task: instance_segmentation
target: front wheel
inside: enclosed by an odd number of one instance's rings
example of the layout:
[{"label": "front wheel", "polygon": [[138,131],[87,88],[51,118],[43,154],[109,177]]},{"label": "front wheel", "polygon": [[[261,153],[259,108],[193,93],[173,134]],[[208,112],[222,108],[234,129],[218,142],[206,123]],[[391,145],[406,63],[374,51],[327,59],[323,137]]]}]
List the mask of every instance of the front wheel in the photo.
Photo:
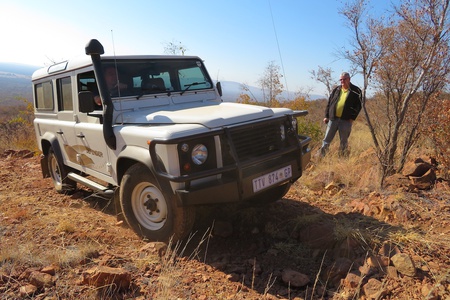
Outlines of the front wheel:
[{"label": "front wheel", "polygon": [[148,168],[143,165],[138,163],[129,168],[123,176],[121,183],[119,203],[125,220],[132,229],[141,236],[153,241],[158,241],[169,242],[170,239],[175,242],[187,236],[191,230],[195,219],[195,211],[193,207],[178,207],[176,203],[176,197],[169,191],[163,191]]}]

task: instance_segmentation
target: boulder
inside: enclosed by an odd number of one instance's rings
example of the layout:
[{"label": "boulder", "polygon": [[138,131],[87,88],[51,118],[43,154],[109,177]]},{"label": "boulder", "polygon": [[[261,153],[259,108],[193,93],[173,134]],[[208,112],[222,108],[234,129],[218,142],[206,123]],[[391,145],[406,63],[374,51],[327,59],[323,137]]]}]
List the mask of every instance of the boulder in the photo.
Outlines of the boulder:
[{"label": "boulder", "polygon": [[121,268],[115,268],[104,266],[98,266],[85,271],[82,275],[81,283],[90,285],[98,287],[103,287],[111,285],[119,289],[126,289],[130,286],[131,280],[131,274],[125,270]]},{"label": "boulder", "polygon": [[289,269],[284,269],[282,273],[282,278],[283,282],[291,287],[302,287],[306,285],[310,282],[310,280],[308,276],[299,272]]},{"label": "boulder", "polygon": [[364,294],[366,295],[367,299],[383,299],[388,293],[388,289],[384,288],[382,282],[374,278],[370,278],[366,284],[363,287]]},{"label": "boulder", "polygon": [[434,170],[433,169],[429,169],[426,173],[419,177],[411,176],[409,177],[411,181],[412,184],[418,189],[423,190],[427,190],[431,188],[434,184],[436,181],[436,174]]},{"label": "boulder", "polygon": [[29,279],[31,284],[39,288],[48,287],[50,287],[54,285],[54,279],[52,275],[45,273],[37,271],[34,271],[30,273]]},{"label": "boulder", "polygon": [[395,254],[391,259],[393,264],[399,273],[400,273],[404,275],[412,277],[416,275],[416,269],[414,264],[410,256],[404,253],[398,253],[400,254]]}]

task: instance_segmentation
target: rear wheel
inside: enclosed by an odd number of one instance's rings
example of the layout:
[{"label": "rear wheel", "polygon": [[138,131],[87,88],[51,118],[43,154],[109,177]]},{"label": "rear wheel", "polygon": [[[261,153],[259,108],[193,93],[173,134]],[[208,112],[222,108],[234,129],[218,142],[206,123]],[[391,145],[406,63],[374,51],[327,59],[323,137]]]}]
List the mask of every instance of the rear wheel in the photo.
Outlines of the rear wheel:
[{"label": "rear wheel", "polygon": [[48,154],[48,169],[53,182],[55,188],[58,193],[68,193],[73,192],[76,188],[76,182],[66,177],[68,173],[64,165],[59,161],[57,156],[54,152],[52,148],[50,148]]},{"label": "rear wheel", "polygon": [[195,219],[195,211],[193,207],[178,207],[176,203],[176,198],[170,191],[166,192],[162,190],[149,169],[145,166],[138,163],[129,168],[124,175],[121,182],[120,195],[120,206],[124,218],[132,229],[141,236],[154,241],[162,241],[167,242],[171,239],[175,242],[187,236],[191,230]]}]

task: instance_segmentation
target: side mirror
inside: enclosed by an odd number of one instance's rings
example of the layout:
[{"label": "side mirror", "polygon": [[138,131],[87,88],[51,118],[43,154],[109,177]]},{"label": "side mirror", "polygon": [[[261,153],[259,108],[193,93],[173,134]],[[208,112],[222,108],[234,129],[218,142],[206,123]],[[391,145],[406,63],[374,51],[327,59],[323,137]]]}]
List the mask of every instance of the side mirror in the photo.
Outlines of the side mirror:
[{"label": "side mirror", "polygon": [[222,91],[221,82],[217,82],[216,85],[216,87],[220,96],[222,97]]},{"label": "side mirror", "polygon": [[79,111],[83,113],[90,113],[94,111],[95,109],[94,94],[90,91],[82,91],[78,93],[78,97]]}]

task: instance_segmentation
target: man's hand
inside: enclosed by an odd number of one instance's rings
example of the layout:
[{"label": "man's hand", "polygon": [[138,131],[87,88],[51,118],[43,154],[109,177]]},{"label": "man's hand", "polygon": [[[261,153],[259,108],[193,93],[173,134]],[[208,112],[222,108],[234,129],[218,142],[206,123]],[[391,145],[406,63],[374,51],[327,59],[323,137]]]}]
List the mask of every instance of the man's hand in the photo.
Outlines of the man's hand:
[{"label": "man's hand", "polygon": [[329,121],[329,118],[324,118],[323,121],[326,125]]}]

